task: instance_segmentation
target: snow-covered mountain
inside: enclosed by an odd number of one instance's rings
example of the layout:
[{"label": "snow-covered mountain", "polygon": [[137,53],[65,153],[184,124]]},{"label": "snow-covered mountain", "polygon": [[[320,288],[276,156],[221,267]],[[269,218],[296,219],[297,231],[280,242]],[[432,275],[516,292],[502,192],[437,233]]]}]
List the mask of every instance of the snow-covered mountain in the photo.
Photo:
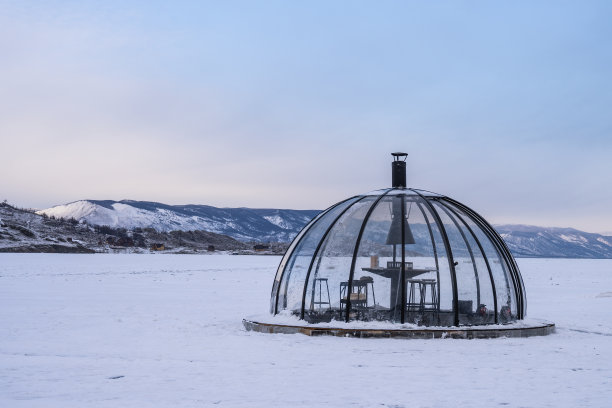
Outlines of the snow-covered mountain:
[{"label": "snow-covered mountain", "polygon": [[555,257],[578,258],[612,258],[612,236],[605,236],[598,234],[585,232],[570,228],[561,228],[518,225],[496,225],[495,228],[501,235],[514,255],[524,257]]},{"label": "snow-covered mountain", "polygon": [[[200,230],[196,231],[182,231],[160,232],[150,229],[130,230],[93,226],[71,219],[53,218],[33,213],[31,210],[17,208],[6,203],[0,203],[0,252],[40,252],[63,253],[127,252],[134,253],[150,253],[152,247],[162,245],[165,253],[208,253],[217,251],[248,252],[251,247],[228,236]],[[275,245],[270,247],[267,253],[279,253],[284,250],[283,245]]]},{"label": "snow-covered mountain", "polygon": [[[37,212],[58,218],[74,218],[79,221],[84,220],[93,225],[106,225],[117,228],[153,228],[159,231],[192,230],[203,230],[219,234],[224,234],[244,242],[251,241],[263,242],[267,241],[280,242],[288,242],[300,231],[303,226],[319,212],[318,210],[254,209],[244,208],[219,208],[203,205],[168,205],[159,203],[127,200],[117,201],[82,200]],[[551,228],[521,225],[495,225],[496,230],[501,234],[513,254],[520,257],[612,258],[612,237],[585,232],[570,228]],[[423,236],[426,242],[428,233],[425,226],[413,225],[414,236]],[[420,249],[418,243],[413,249],[418,253]]]},{"label": "snow-covered mountain", "polygon": [[244,208],[220,208],[204,205],[169,205],[153,202],[126,200],[119,201],[105,200],[83,200],[38,211],[38,213],[59,218],[74,218],[79,221],[84,220],[91,225],[105,225],[117,228],[153,228],[159,231],[189,230],[202,230],[227,235],[242,241],[268,241],[283,242],[290,241],[308,221],[318,214],[319,210],[256,209]]}]

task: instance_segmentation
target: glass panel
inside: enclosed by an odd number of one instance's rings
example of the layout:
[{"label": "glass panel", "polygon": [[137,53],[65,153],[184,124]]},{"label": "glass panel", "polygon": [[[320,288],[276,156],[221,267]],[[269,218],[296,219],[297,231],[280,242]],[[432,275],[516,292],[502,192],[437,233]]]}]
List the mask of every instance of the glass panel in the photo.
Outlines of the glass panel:
[{"label": "glass panel", "polygon": [[497,297],[498,317],[500,323],[511,321],[516,319],[516,304],[514,290],[509,272],[510,269],[500,254],[496,244],[490,240],[488,236],[479,225],[470,216],[453,205],[453,207],[468,224],[476,236],[484,251],[490,266]]},{"label": "glass panel", "polygon": [[428,198],[435,197],[443,197],[443,196],[437,193],[425,190],[415,189],[410,189],[416,193]]},{"label": "glass panel", "polygon": [[[293,240],[282,258],[276,273],[273,285],[270,302],[270,313],[275,313],[277,306],[277,294],[281,287],[280,282],[283,277],[284,271],[288,261],[296,246],[301,240],[304,234],[321,218],[326,215],[328,211],[335,207],[334,205],[323,213],[320,214],[308,223],[298,234]],[[278,304],[280,305],[281,303],[279,298]],[[283,296],[286,294],[283,290]],[[280,311],[280,306],[278,308]]]},{"label": "glass panel", "polygon": [[[505,268],[505,272],[509,282],[512,302],[510,307],[511,313],[509,320],[516,320],[518,317],[519,300],[522,301],[523,312],[526,313],[526,302],[524,286],[520,272],[511,255],[510,256],[511,258],[510,262],[506,261],[502,264]],[[499,244],[496,248],[500,253],[500,258],[503,250]],[[494,234],[503,242],[503,239],[495,230]],[[522,294],[515,291],[518,286],[522,289]],[[513,281],[513,276],[517,280]]]},{"label": "glass panel", "polygon": [[[509,287],[509,293],[510,293],[507,306],[508,306],[510,311],[504,310],[500,306],[500,313],[501,321],[503,322],[516,320],[518,315],[517,308],[517,295],[515,291],[514,286],[510,272],[511,269],[500,253],[499,257],[502,268],[504,271],[504,278]],[[501,252],[501,250],[496,247],[497,252]]]},{"label": "glass panel", "polygon": [[483,245],[488,257],[494,259],[492,265],[494,281],[495,281],[498,301],[499,315],[499,322],[503,323],[516,320],[517,316],[517,310],[516,295],[510,273],[510,268],[502,256],[500,251],[496,244],[487,238],[488,248]]},{"label": "glass panel", "polygon": [[476,264],[473,250],[469,242],[463,234],[458,221],[451,213],[438,203],[434,201],[433,204],[442,220],[451,248],[455,265],[455,270],[457,282],[459,321],[459,325],[470,324],[474,324],[474,316],[476,315],[480,301],[481,292],[478,272]]},{"label": "glass panel", "polygon": [[471,323],[475,325],[482,324],[494,324],[496,314],[493,287],[490,270],[489,259],[483,254],[484,246],[481,251],[481,242],[476,238],[475,229],[477,227],[473,221],[465,214],[455,207],[447,203],[448,211],[458,223],[461,231],[471,252],[476,271],[476,281],[479,290],[474,315],[470,317]]},{"label": "glass panel", "polygon": [[278,307],[278,311],[286,310],[290,310],[292,314],[300,315],[301,311],[301,305],[305,280],[308,269],[316,248],[328,228],[343,211],[358,200],[360,198],[356,197],[332,208],[312,225],[297,244],[289,255],[279,288],[280,289]]},{"label": "glass panel", "polygon": [[[360,245],[354,274],[353,289],[358,298],[357,302],[352,302],[351,317],[360,320],[387,320],[401,322],[401,308],[405,307],[405,321],[428,325],[440,325],[439,314],[440,272],[435,254],[434,245],[444,247],[436,225],[428,225],[433,218],[418,196],[410,195],[405,197],[397,196],[387,196],[380,201],[368,220]],[[401,268],[402,264],[402,242],[404,242],[405,294],[405,303],[402,302]],[[442,271],[445,289],[450,288],[450,274],[447,262]],[[452,290],[448,290],[449,295],[445,300],[446,306],[452,310]],[[402,202],[404,206],[404,236],[402,239]],[[364,295],[362,300],[358,295]]]},{"label": "glass panel", "polygon": [[522,300],[523,314],[522,318],[526,318],[527,316],[527,298],[526,291],[522,275],[518,269],[518,265],[516,266],[517,270],[517,274],[520,281],[520,286],[522,289]]},{"label": "glass panel", "polygon": [[311,271],[307,288],[305,311],[305,319],[310,322],[318,322],[336,320],[344,320],[345,314],[346,299],[348,291],[348,282],[353,254],[357,238],[367,212],[373,203],[379,197],[369,196],[353,204],[340,218],[330,231],[316,257]]},{"label": "glass panel", "polygon": [[[399,268],[388,268],[389,263],[398,260],[392,256],[400,246],[391,244],[388,239],[390,230],[394,225],[392,217],[392,208],[396,208],[398,213],[401,206],[401,198],[395,194],[394,196],[385,196],[375,207],[368,220],[362,236],[355,266],[351,297],[351,319],[366,320],[386,320],[399,321],[399,315],[401,296],[401,289],[399,285]],[[401,217],[397,215],[397,222]]]},{"label": "glass panel", "polygon": [[449,326],[454,324],[452,283],[448,258],[440,230],[435,218],[422,198],[406,198],[406,212],[411,230],[414,237],[415,244],[405,244],[406,262],[412,263],[413,272],[418,274],[408,274],[409,281],[406,282],[407,303],[406,308],[406,321],[419,324]]},{"label": "glass panel", "polygon": [[369,196],[374,196],[378,197],[385,193],[385,197],[386,196],[405,195],[403,196],[413,195],[417,195],[417,193],[409,189],[401,188],[396,188],[389,190],[390,189],[385,189],[375,190],[362,195]]}]

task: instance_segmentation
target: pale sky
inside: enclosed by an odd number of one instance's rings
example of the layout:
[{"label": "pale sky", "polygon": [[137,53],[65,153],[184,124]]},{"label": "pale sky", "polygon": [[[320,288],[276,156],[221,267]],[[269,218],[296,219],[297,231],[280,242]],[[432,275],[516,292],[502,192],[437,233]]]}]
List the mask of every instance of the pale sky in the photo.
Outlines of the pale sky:
[{"label": "pale sky", "polygon": [[181,204],[308,209],[322,209],[349,196],[390,185],[390,151],[408,151],[408,185],[448,195],[466,204],[494,223],[515,223],[576,228],[594,232],[612,232],[612,1],[417,2],[401,1],[253,1],[91,2],[82,1],[0,2],[0,199],[24,207],[43,208],[80,199],[129,199]]}]

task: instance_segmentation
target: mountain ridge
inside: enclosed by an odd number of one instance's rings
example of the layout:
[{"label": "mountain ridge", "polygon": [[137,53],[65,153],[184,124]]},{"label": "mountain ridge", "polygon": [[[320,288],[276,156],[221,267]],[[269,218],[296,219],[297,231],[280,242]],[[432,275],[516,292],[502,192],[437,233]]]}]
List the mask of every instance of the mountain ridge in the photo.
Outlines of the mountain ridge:
[{"label": "mountain ridge", "polygon": [[[0,203],[0,252],[43,253],[107,253],[111,252],[148,253],[160,250],[172,253],[196,253],[222,251],[229,251],[241,253],[251,253],[250,246],[227,236],[205,231],[179,231],[161,232],[148,228],[136,228],[129,230],[88,224],[72,218],[59,218],[36,214],[31,210],[18,208],[6,203]],[[267,254],[282,252],[283,247],[278,245],[268,248]]]},{"label": "mountain ridge", "polygon": [[512,252],[518,256],[527,257],[540,257],[544,253],[548,257],[589,258],[612,258],[612,236],[607,236],[595,233],[584,232],[570,227],[543,227],[519,224],[520,225],[509,225],[494,225],[494,227],[502,237]]},{"label": "mountain ridge", "polygon": [[147,201],[125,200],[118,201],[110,200],[80,200],[38,211],[37,214],[51,216],[58,218],[74,218],[80,221],[84,220],[93,225],[105,225],[116,228],[152,228],[164,232],[179,230],[202,230],[230,236],[243,242],[256,241],[286,242],[291,240],[307,222],[320,212],[319,210],[299,210],[266,208],[254,209],[245,207],[231,208],[221,208],[208,205],[189,204],[185,205],[171,205]]},{"label": "mountain ridge", "polygon": [[[293,239],[306,224],[321,211],[317,210],[255,209],[245,207],[231,208],[220,208],[207,205],[170,205],[148,201],[124,200],[80,200],[40,211],[36,213],[59,218],[72,218],[93,225],[105,225],[115,228],[153,228],[163,232],[201,230],[229,236],[243,242],[279,242],[286,243]],[[608,258],[612,258],[612,236],[590,233],[571,228],[555,227],[543,227],[520,224],[493,225],[503,238],[514,255],[520,257]]]}]

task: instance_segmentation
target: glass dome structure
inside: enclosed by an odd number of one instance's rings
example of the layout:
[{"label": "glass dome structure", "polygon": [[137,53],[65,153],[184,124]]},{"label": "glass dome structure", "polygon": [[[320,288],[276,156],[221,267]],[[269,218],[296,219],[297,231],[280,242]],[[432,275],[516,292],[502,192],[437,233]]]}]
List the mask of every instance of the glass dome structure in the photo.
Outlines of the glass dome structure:
[{"label": "glass dome structure", "polygon": [[446,196],[405,186],[405,154],[398,153],[393,164],[393,187],[351,197],[328,208],[306,225],[293,241],[281,261],[273,284],[270,308],[271,313],[294,315],[310,323],[337,321],[382,321],[417,324],[423,326],[467,326],[511,323],[526,316],[526,298],[523,282],[516,262],[499,234],[478,214],[464,205]]}]

